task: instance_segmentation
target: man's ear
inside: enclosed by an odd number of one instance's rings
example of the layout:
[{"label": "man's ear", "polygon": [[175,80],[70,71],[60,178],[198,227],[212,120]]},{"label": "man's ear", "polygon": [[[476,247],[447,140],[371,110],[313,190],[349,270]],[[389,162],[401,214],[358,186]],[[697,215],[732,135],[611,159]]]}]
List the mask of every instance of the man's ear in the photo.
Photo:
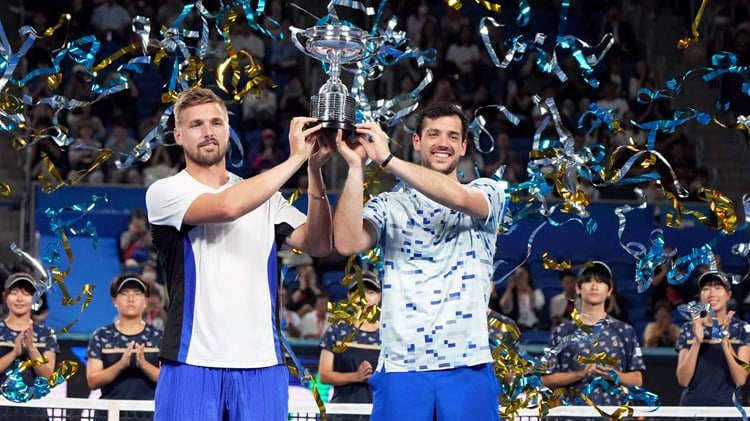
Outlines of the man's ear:
[{"label": "man's ear", "polygon": [[175,139],[175,143],[181,146],[182,142],[180,133],[177,127],[176,126],[173,130],[173,135]]}]

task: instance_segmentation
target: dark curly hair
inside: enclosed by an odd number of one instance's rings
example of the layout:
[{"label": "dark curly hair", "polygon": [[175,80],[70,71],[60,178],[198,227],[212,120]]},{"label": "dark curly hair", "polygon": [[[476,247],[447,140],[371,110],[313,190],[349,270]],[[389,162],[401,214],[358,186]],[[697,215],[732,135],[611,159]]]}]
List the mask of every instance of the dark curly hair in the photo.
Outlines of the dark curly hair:
[{"label": "dark curly hair", "polygon": [[425,118],[434,119],[447,116],[457,116],[461,122],[461,130],[462,140],[466,139],[468,127],[468,121],[460,107],[451,103],[445,102],[435,102],[427,105],[418,113],[417,122],[415,130],[416,134],[421,137]]}]

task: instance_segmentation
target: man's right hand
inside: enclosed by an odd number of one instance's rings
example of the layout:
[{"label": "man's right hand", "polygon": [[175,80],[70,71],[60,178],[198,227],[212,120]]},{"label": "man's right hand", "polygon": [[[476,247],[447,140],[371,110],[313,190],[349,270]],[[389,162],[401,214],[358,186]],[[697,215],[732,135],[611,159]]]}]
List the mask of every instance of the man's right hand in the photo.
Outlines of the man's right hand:
[{"label": "man's right hand", "polygon": [[313,124],[318,122],[317,118],[305,117],[294,117],[290,122],[289,137],[290,157],[302,156],[306,161],[313,152],[316,142],[314,137],[310,136],[322,129],[321,123]]},{"label": "man's right hand", "polygon": [[342,137],[337,137],[336,140],[337,146],[337,150],[347,163],[350,168],[362,168],[367,157],[365,149],[360,143],[354,143],[345,141]]}]

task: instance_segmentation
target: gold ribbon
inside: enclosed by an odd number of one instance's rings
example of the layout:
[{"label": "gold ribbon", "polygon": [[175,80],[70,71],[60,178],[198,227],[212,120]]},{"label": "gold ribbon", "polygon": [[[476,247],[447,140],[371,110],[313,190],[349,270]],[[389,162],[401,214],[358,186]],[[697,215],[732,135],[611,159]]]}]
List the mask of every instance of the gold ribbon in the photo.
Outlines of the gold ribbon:
[{"label": "gold ribbon", "polygon": [[695,17],[691,26],[691,34],[693,35],[680,39],[678,42],[677,47],[681,49],[687,48],[691,43],[697,42],[700,36],[698,29],[703,14],[709,0],[702,0],[701,5]]},{"label": "gold ribbon", "polygon": [[619,364],[619,359],[613,356],[608,356],[604,351],[598,353],[587,356],[579,355],[575,358],[577,362],[583,364],[602,364],[612,366]]},{"label": "gold ribbon", "polygon": [[734,203],[729,197],[718,191],[705,187],[700,189],[697,193],[699,199],[707,203],[712,213],[712,218],[710,218],[699,211],[691,210],[682,205],[674,194],[664,190],[665,196],[674,209],[668,211],[665,217],[666,224],[671,227],[680,227],[683,215],[690,215],[695,217],[698,221],[712,229],[719,229],[728,234],[733,234],[738,227],[739,219],[734,209]]},{"label": "gold ribbon", "polygon": [[49,180],[43,175],[38,176],[38,181],[40,182],[42,191],[46,193],[51,193],[63,186],[73,186],[111,157],[112,151],[108,149],[102,149],[92,163],[88,169],[80,171],[73,177],[65,180],[54,164],[45,152],[41,152],[43,163],[48,173],[54,180]]},{"label": "gold ribbon", "polygon": [[[482,6],[486,9],[493,12],[500,13],[501,9],[501,5],[487,0],[475,0],[476,3]],[[447,5],[455,10],[460,10],[463,5],[461,0],[446,0]]]},{"label": "gold ribbon", "polygon": [[572,265],[570,260],[564,260],[559,263],[550,258],[548,252],[544,252],[541,257],[542,257],[542,261],[545,269],[556,270],[567,270],[571,269]]}]

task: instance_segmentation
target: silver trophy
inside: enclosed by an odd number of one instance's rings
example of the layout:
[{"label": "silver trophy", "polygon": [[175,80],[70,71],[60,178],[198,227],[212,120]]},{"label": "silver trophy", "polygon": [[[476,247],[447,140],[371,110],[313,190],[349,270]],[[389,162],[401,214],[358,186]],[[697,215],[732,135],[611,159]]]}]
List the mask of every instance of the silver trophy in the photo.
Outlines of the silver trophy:
[{"label": "silver trophy", "polygon": [[[296,28],[290,28],[295,46],[306,54],[316,59],[329,64],[330,68],[328,81],[319,90],[318,95],[311,96],[311,103],[310,116],[318,119],[326,129],[341,129],[345,132],[351,133],[354,129],[356,101],[348,92],[348,88],[340,81],[340,66],[360,59],[365,54],[365,43],[369,37],[367,32],[355,27],[339,25],[327,25],[308,28],[304,30]],[[299,33],[307,40],[303,47],[298,38]]]}]

